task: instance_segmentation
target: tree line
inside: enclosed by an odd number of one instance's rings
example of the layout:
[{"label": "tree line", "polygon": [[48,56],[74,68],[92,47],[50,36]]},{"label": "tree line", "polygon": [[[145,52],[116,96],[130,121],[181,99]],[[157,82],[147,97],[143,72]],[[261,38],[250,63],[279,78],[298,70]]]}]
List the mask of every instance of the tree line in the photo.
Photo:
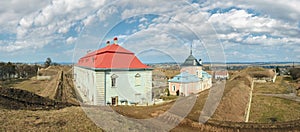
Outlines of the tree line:
[{"label": "tree line", "polygon": [[0,79],[3,80],[11,79],[16,78],[29,78],[33,76],[36,76],[38,68],[38,66],[36,65],[31,65],[19,63],[13,63],[9,62],[5,63],[6,62],[0,62]]},{"label": "tree line", "polygon": [[[0,80],[4,80],[16,78],[29,78],[37,75],[38,68],[41,67],[36,64],[32,65],[20,63],[13,63],[9,62],[5,63],[6,62],[0,62]],[[46,68],[50,66],[51,65],[60,65],[52,62],[51,58],[47,58],[45,62],[44,63],[44,68]]]}]

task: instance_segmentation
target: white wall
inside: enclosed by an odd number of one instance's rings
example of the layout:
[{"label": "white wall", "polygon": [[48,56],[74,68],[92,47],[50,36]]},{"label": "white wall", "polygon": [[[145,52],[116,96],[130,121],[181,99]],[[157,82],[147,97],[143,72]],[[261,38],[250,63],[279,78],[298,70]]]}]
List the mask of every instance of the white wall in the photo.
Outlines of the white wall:
[{"label": "white wall", "polygon": [[[134,71],[96,71],[75,66],[74,67],[74,77],[76,88],[82,92],[84,96],[88,101],[88,104],[97,105],[104,105],[109,102],[111,103],[111,98],[117,96],[118,96],[118,101],[125,99],[129,102],[139,102],[139,104],[144,103],[144,104],[152,102],[152,71],[148,70]],[[111,87],[111,77],[113,74],[117,75],[116,82],[116,87]],[[140,75],[140,85],[136,85],[136,78],[135,76],[138,72]],[[141,95],[135,95],[139,93]],[[146,100],[142,100],[143,97]]]},{"label": "white wall", "polygon": [[[110,102],[111,104],[111,97],[119,96],[118,97],[119,101],[122,100],[127,100],[128,102],[132,102],[147,103],[145,102],[151,103],[152,101],[152,71],[112,71],[106,73],[106,102]],[[111,84],[111,76],[115,74],[115,75],[119,76],[116,79],[116,87],[112,87]],[[140,85],[136,85],[136,80],[135,74],[139,73],[141,77],[140,78]],[[145,100],[140,99],[145,97]],[[141,95],[136,95],[139,94]]]},{"label": "white wall", "polygon": [[74,76],[76,88],[79,90],[83,93],[85,99],[87,99],[88,103],[94,105],[92,104],[96,104],[95,97],[96,99],[96,95],[95,76],[95,71],[79,67],[75,66],[74,67]]}]

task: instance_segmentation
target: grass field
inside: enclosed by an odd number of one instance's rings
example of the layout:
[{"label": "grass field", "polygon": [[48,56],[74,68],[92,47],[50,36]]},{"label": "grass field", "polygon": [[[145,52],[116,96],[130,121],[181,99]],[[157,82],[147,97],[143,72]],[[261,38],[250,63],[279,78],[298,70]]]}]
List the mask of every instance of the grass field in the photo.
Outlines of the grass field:
[{"label": "grass field", "polygon": [[24,110],[14,110],[0,109],[0,131],[21,131],[19,130],[26,131],[103,131],[98,127],[90,120],[87,117],[80,107],[68,107],[63,109],[57,110],[47,110],[49,111],[41,110],[36,111]]},{"label": "grass field", "polygon": [[36,80],[36,78],[34,77],[29,79],[23,80],[13,84],[12,87],[20,89],[29,91],[37,94],[41,94],[43,90],[48,89],[54,89],[56,80],[55,79],[47,80]]},{"label": "grass field", "polygon": [[253,98],[251,106],[250,121],[252,122],[269,123],[271,122],[270,118],[274,118],[275,119],[279,122],[281,122],[300,119],[300,102],[298,102],[282,98],[269,96],[261,95],[264,94],[288,94],[293,92],[294,91],[294,87],[293,83],[289,77],[279,76],[278,76],[275,83],[270,82],[262,83],[255,83],[254,85],[253,94]]},{"label": "grass field", "polygon": [[[72,106],[56,110],[38,110],[34,111],[30,110],[24,110],[0,109],[0,131],[16,131],[20,130],[27,131],[103,131],[90,120],[79,106]],[[279,77],[276,83],[269,83],[255,84],[250,117],[250,121],[253,122],[269,123],[271,118],[276,118],[279,122],[300,119],[300,103],[280,98],[259,95],[257,94],[278,93],[285,93],[289,92],[289,85],[287,78]],[[223,94],[223,98],[220,103],[212,119],[223,121],[243,122],[245,110],[248,102],[251,80],[249,76],[244,72],[236,72],[230,80],[227,80],[226,87]],[[140,119],[147,119],[157,117],[170,109],[174,105],[174,100],[167,103],[151,106],[140,106],[136,107],[132,106],[120,106],[112,107],[115,111],[125,116]],[[57,78],[47,81],[38,81],[33,78],[32,79],[22,80],[17,80],[7,85],[9,85],[16,88],[30,91],[30,92],[38,94],[44,97],[47,97],[53,95]],[[209,90],[205,90],[197,95],[197,99],[190,112],[184,120],[172,131],[191,131],[189,130],[200,131],[193,126],[197,126],[200,114],[210,92]],[[64,82],[65,93],[69,93],[71,88],[73,86]],[[181,99],[174,96],[172,96],[168,98]],[[70,95],[64,97],[72,98]],[[68,83],[71,83],[70,79]]]},{"label": "grass field", "polygon": [[292,86],[287,82],[289,82],[288,78],[286,78],[282,76],[278,76],[275,83],[271,82],[261,83],[255,83],[253,93],[262,94],[284,94],[291,93],[292,91]]},{"label": "grass field", "polygon": [[281,98],[266,96],[260,95],[257,95],[253,96],[251,112],[250,117],[250,122],[270,123],[270,118],[275,118],[280,122],[293,120],[300,119],[300,102],[291,101],[286,99],[281,99]]}]

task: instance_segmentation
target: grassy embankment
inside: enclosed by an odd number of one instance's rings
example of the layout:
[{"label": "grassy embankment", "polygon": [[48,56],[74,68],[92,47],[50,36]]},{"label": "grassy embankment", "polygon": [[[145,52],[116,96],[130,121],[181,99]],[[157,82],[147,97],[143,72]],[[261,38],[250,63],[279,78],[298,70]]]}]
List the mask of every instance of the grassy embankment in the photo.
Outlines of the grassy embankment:
[{"label": "grassy embankment", "polygon": [[300,102],[298,102],[291,100],[282,98],[263,95],[261,94],[288,94],[292,92],[293,92],[294,87],[293,86],[293,82],[288,77],[278,76],[275,83],[270,82],[264,83],[255,83],[253,93],[253,98],[250,119],[251,122],[270,123],[272,118],[280,122],[295,120],[300,119]]}]

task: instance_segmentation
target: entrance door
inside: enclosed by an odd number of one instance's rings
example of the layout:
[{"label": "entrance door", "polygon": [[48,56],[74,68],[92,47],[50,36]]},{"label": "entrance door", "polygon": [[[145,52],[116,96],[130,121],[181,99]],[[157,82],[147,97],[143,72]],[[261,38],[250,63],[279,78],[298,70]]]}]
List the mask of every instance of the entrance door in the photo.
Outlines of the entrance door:
[{"label": "entrance door", "polygon": [[179,97],[179,93],[180,93],[178,89],[176,92],[177,97],[178,95]]},{"label": "entrance door", "polygon": [[112,101],[111,99],[112,105],[117,105],[118,103],[118,96],[112,97]]}]

